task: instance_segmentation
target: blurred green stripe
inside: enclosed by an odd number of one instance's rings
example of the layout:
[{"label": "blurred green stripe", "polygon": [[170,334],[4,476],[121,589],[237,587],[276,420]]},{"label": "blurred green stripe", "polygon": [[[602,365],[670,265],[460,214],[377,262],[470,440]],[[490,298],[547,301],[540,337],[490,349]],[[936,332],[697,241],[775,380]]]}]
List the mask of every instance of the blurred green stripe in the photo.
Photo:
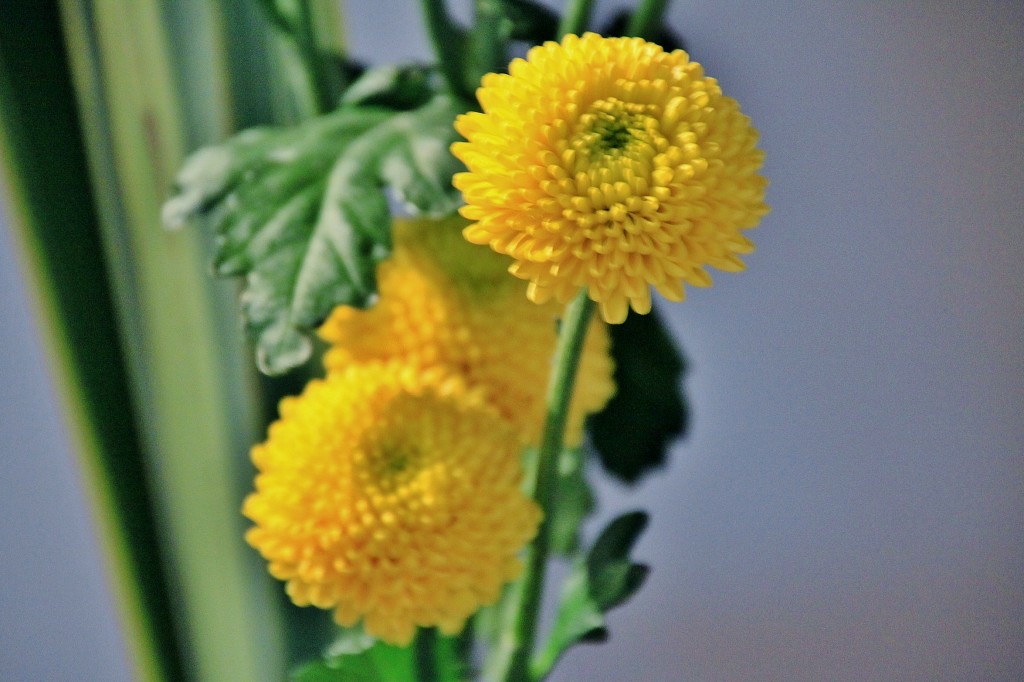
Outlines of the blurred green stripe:
[{"label": "blurred green stripe", "polygon": [[106,270],[56,3],[0,3],[0,132],[7,182],[15,211],[13,223],[28,262],[42,323],[48,332],[52,358],[89,487],[114,584],[114,590],[137,679],[156,682],[185,679],[177,637],[173,628],[163,553],[156,529],[133,406]]},{"label": "blurred green stripe", "polygon": [[149,472],[156,484],[158,512],[170,550],[177,627],[185,645],[188,678],[199,680],[278,680],[283,678],[284,654],[276,589],[242,539],[245,525],[238,509],[251,474],[246,456],[256,424],[255,383],[235,316],[233,286],[208,277],[208,247],[199,231],[168,233],[159,225],[159,210],[187,150],[224,137],[231,117],[223,91],[225,61],[219,57],[204,67],[179,55],[182,50],[211,57],[226,53],[215,37],[216,19],[208,2],[183,2],[169,19],[166,4],[150,0],[67,0],[62,7],[78,99],[84,115],[93,186],[99,190],[102,231],[129,359],[130,380],[138,403]]},{"label": "blurred green stripe", "polygon": [[[301,113],[288,74],[287,46],[271,34],[258,6],[247,0],[62,0],[56,3],[0,3],[0,134],[13,202],[19,210],[20,239],[32,270],[99,521],[137,679],[154,682],[284,680],[286,658],[312,654],[322,643],[329,619],[289,605],[256,553],[244,545],[240,502],[253,483],[247,454],[282,390],[297,391],[296,377],[272,382],[256,377],[238,327],[234,286],[208,277],[210,242],[199,230],[168,234],[159,225],[159,209],[185,153],[254,124],[294,122]],[[321,47],[341,49],[339,6],[332,0],[314,0]]]}]

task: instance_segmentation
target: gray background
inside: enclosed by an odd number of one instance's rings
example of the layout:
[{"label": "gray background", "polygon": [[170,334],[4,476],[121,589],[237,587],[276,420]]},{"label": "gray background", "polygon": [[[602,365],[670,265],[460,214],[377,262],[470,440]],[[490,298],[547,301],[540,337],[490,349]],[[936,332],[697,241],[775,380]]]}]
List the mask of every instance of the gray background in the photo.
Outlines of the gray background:
[{"label": "gray background", "polygon": [[[672,467],[634,490],[601,483],[602,516],[641,506],[653,511],[653,522],[636,553],[655,568],[638,598],[611,615],[611,643],[570,653],[554,680],[1024,680],[1024,307],[1022,227],[1024,220],[1024,8],[1017,2],[761,3],[721,1],[674,3],[670,16],[696,58],[740,101],[762,133],[773,212],[752,235],[759,247],[742,275],[723,274],[683,304],[663,306],[692,363],[686,386],[695,408],[692,435],[674,449]],[[5,225],[0,231],[0,483],[0,680],[128,680],[128,675],[82,492]],[[428,52],[412,2],[348,2],[354,54],[378,63],[392,55],[424,57]]]}]

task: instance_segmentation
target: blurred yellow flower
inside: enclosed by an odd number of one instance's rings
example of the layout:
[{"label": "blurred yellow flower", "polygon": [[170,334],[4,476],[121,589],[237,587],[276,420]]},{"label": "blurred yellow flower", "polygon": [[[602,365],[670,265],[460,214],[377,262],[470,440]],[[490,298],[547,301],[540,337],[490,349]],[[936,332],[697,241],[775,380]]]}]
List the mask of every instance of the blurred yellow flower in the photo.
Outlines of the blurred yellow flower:
[{"label": "blurred yellow flower", "polygon": [[467,239],[515,258],[509,271],[529,281],[528,298],[540,304],[553,297],[565,303],[584,286],[608,323],[623,322],[630,307],[640,314],[651,310],[650,285],[672,301],[684,299],[683,282],[698,286],[711,284],[705,265],[733,272],[745,267],[737,255],[753,251],[753,244],[739,231],[755,226],[768,209],[763,200],[767,181],[758,174],[764,155],[756,147],[757,133],[734,99],[723,96],[717,83],[682,51],[669,52],[639,38],[605,38],[590,33],[531,48],[526,60],[513,60],[508,74],[488,74],[477,94],[484,113],[472,112],[457,118],[456,128],[469,142],[454,143],[453,152],[469,169],[453,180],[468,204],[460,212],[475,223],[464,231]]},{"label": "blurred yellow flower", "polygon": [[[329,372],[365,361],[398,361],[425,370],[435,370],[459,376],[470,386],[478,389],[519,432],[526,443],[537,443],[544,423],[545,394],[556,337],[556,320],[562,309],[557,304],[533,305],[524,296],[525,284],[507,275],[508,259],[468,243],[459,232],[467,223],[458,217],[445,221],[397,220],[393,227],[394,255],[378,267],[379,302],[367,311],[339,306],[320,330],[321,337],[333,344],[324,359]],[[590,328],[583,353],[566,436],[568,445],[578,445],[583,439],[583,425],[586,415],[600,410],[614,392],[607,326],[595,319]]]},{"label": "blurred yellow flower", "polygon": [[439,626],[444,633],[456,633],[474,611],[497,600],[502,585],[519,574],[518,551],[533,537],[541,516],[537,506],[521,492],[520,444],[510,426],[476,395],[458,381],[391,364],[356,365],[309,384],[301,396],[282,400],[280,420],[270,426],[268,439],[251,451],[257,469],[256,490],[245,500],[243,513],[256,524],[245,537],[268,561],[271,575],[287,582],[286,591],[295,603],[333,609],[336,622],[348,626],[362,619],[366,632],[400,646],[410,642],[417,626]]}]

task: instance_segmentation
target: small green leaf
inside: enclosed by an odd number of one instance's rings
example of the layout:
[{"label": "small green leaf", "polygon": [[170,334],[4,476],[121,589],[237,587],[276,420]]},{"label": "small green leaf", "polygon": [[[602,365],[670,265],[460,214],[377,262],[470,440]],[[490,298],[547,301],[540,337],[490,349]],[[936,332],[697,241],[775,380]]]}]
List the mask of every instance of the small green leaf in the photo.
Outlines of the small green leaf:
[{"label": "small green leaf", "polygon": [[604,613],[629,599],[641,586],[648,572],[647,566],[631,562],[629,555],[635,543],[647,525],[647,513],[633,512],[618,517],[609,524],[595,542],[585,559],[578,560],[563,587],[555,623],[544,649],[531,661],[531,674],[534,679],[543,679],[565,651],[575,644],[584,641],[601,641],[607,637]]},{"label": "small green leaf", "polygon": [[323,660],[305,664],[291,673],[289,682],[402,682],[415,680],[415,667],[412,647],[398,647],[378,642],[372,646],[357,653],[328,656]]},{"label": "small green leaf", "polygon": [[375,637],[365,632],[364,627],[360,623],[352,627],[341,628],[335,639],[327,648],[325,655],[326,659],[360,654],[372,648],[377,642]]},{"label": "small green leaf", "polygon": [[587,561],[587,570],[589,581],[589,594],[601,611],[605,612],[624,602],[638,590],[646,576],[648,567],[630,562],[629,553],[648,524],[648,514],[639,511],[622,515],[611,522],[604,530],[591,548]]},{"label": "small green leaf", "polygon": [[426,637],[431,631],[421,629],[417,634],[417,642],[407,647],[396,647],[376,640],[365,632],[361,626],[345,628],[326,652],[323,660],[307,663],[291,673],[290,682],[414,682],[417,678],[417,647],[427,644],[432,662],[433,678],[438,682],[461,682],[466,675],[458,649],[459,644],[456,637],[439,636],[435,634]]},{"label": "small green leaf", "polygon": [[607,471],[623,481],[634,484],[643,474],[664,464],[668,447],[673,439],[685,432],[689,415],[680,384],[686,365],[656,312],[645,315],[630,314],[622,325],[609,325],[615,369],[616,394],[602,412],[587,420],[590,439]]},{"label": "small green leaf", "polygon": [[303,665],[292,672],[289,677],[290,682],[384,682],[377,677],[375,672],[360,669],[359,664],[354,663],[335,666],[326,661],[317,661]]},{"label": "small green leaf", "polygon": [[551,552],[569,557],[577,551],[579,544],[579,526],[594,507],[593,495],[585,476],[585,459],[583,451],[577,448],[563,450],[558,463],[558,502],[553,511],[550,523],[550,531]]},{"label": "small green leaf", "polygon": [[418,65],[386,65],[369,69],[356,79],[343,94],[341,101],[342,105],[380,106],[402,110],[416,108],[426,103],[440,86],[436,69],[432,66]]},{"label": "small green leaf", "polygon": [[437,96],[418,109],[399,113],[379,107],[349,106],[294,128],[247,130],[220,146],[199,150],[187,160],[177,179],[177,193],[163,207],[165,225],[176,228],[194,216],[205,217],[216,234],[215,273],[246,277],[240,302],[246,326],[257,345],[257,363],[263,372],[277,375],[304,362],[311,354],[310,332],[338,305],[366,306],[376,294],[375,266],[389,255],[391,216],[386,191],[389,187],[410,213],[439,217],[453,213],[461,200],[450,179],[461,167],[448,150],[456,135],[451,121],[466,108],[451,97]]}]

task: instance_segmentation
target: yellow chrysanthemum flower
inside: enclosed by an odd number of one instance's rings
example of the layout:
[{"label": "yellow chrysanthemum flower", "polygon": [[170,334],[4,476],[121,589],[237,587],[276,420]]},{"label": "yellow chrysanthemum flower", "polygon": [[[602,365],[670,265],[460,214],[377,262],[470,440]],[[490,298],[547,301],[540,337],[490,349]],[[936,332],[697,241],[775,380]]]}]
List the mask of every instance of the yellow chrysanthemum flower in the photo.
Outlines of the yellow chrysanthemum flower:
[{"label": "yellow chrysanthemum flower", "polygon": [[451,379],[436,381],[423,373],[395,365],[374,364],[351,367],[309,384],[301,396],[282,400],[280,420],[271,425],[267,441],[253,448],[252,459],[258,470],[255,492],[246,499],[242,512],[256,524],[245,537],[268,561],[271,575],[287,582],[286,591],[295,603],[334,610],[335,621],[348,627],[361,619],[367,632],[391,643],[404,645],[412,639],[416,626],[439,626],[445,633],[456,633],[474,611],[497,600],[501,586],[519,573],[518,551],[533,537],[541,516],[537,506],[521,492],[520,446],[514,431],[479,397]]},{"label": "yellow chrysanthemum flower", "polygon": [[[321,337],[333,344],[324,359],[328,372],[360,362],[396,360],[421,369],[445,372],[462,377],[470,385],[480,391],[521,434],[525,443],[538,443],[545,412],[544,398],[556,339],[556,320],[562,309],[557,304],[533,305],[523,296],[525,284],[507,275],[508,259],[468,243],[459,233],[467,223],[458,217],[445,221],[397,220],[393,227],[394,255],[378,267],[379,301],[368,311],[339,306],[320,330]],[[583,439],[583,425],[586,415],[600,410],[614,392],[607,326],[595,319],[589,331],[581,361],[565,442],[577,446]]]},{"label": "yellow chrysanthemum flower", "polygon": [[464,114],[455,125],[468,142],[453,144],[453,152],[470,170],[454,178],[467,203],[460,213],[475,223],[464,231],[468,240],[514,257],[510,272],[529,281],[528,297],[539,304],[553,297],[565,303],[584,286],[608,323],[623,322],[630,306],[640,314],[651,309],[650,284],[670,300],[683,300],[683,282],[698,286],[711,284],[705,265],[736,272],[745,267],[737,255],[753,251],[753,245],[739,230],[754,227],[768,210],[763,200],[767,181],[758,174],[764,155],[756,147],[757,133],[734,99],[723,96],[716,80],[705,76],[701,67],[680,50],[672,52],[638,38],[606,38],[590,33],[531,48],[526,60],[513,60],[508,74],[488,74],[476,94],[484,111]]}]

